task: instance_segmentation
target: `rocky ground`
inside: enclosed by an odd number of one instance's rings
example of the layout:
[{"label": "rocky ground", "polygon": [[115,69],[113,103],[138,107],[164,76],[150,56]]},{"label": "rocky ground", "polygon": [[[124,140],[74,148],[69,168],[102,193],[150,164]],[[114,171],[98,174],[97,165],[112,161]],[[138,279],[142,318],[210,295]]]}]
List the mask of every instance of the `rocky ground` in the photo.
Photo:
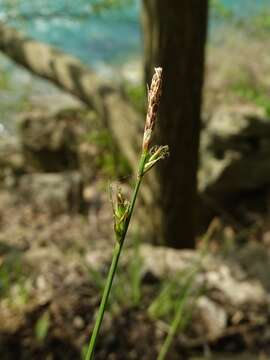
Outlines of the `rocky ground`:
[{"label": "rocky ground", "polygon": [[[267,273],[270,268],[270,248],[265,244],[252,241],[244,247],[237,247],[237,254],[235,245],[222,245],[221,238],[229,232],[229,228],[224,228],[218,223],[212,231],[208,256],[202,256],[198,252],[169,250],[165,248],[141,244],[134,247],[134,234],[130,236],[121,264],[120,276],[117,280],[109,313],[105,317],[101,340],[98,347],[97,359],[155,359],[159,348],[166,333],[175,302],[182,290],[184,272],[200,263],[196,278],[192,284],[194,297],[198,288],[202,289],[186,331],[178,336],[168,359],[185,359],[193,354],[199,356],[203,349],[226,352],[229,358],[237,358],[237,353],[249,349],[255,360],[261,354],[261,359],[267,358],[269,341],[269,285]],[[0,198],[1,235],[0,240],[1,264],[1,301],[0,305],[1,323],[1,359],[19,358],[24,359],[79,359],[81,351],[87,340],[111,255],[112,243],[110,225],[100,230],[94,225],[93,215],[99,224],[105,220],[89,212],[88,218],[82,215],[65,213],[52,216],[18,200],[17,196],[1,191]],[[168,309],[159,309],[159,293],[169,281],[173,286],[173,293],[167,292],[165,303]]]}]

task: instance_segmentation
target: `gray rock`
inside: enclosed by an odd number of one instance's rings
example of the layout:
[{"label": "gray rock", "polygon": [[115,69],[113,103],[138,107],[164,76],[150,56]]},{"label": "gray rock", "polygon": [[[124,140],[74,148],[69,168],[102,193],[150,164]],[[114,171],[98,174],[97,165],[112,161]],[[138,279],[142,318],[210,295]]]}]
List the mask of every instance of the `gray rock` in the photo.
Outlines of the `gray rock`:
[{"label": "gray rock", "polygon": [[210,119],[202,133],[201,146],[201,161],[199,173],[199,188],[200,192],[217,196],[221,194],[225,195],[245,191],[253,191],[269,185],[270,181],[270,120],[263,116],[262,112],[249,107],[238,107],[228,108],[224,107],[218,109]]},{"label": "gray rock", "polygon": [[18,176],[25,172],[25,164],[21,149],[20,144],[16,137],[1,136],[0,139],[0,181],[6,185],[10,186],[14,185],[17,181]]},{"label": "gray rock", "polygon": [[[127,267],[135,256],[139,256],[141,264],[140,269],[141,273],[157,281],[158,279],[167,280],[168,284],[173,280],[175,289],[178,283],[179,294],[183,286],[183,276],[194,272],[194,277],[189,284],[191,293],[200,294],[193,303],[190,297],[190,304],[193,308],[192,315],[189,325],[190,335],[187,334],[186,343],[193,346],[200,346],[209,341],[214,341],[224,336],[228,330],[242,322],[252,325],[266,325],[269,313],[269,294],[259,280],[250,277],[238,263],[213,254],[203,255],[197,251],[187,250],[179,250],[145,244],[140,244],[139,253],[135,255],[134,249],[127,249],[124,256],[120,262],[120,266]],[[107,246],[87,252],[85,259],[88,266],[97,271],[102,271],[110,264],[111,250]]]},{"label": "gray rock", "polygon": [[19,121],[19,134],[23,149],[24,155],[28,164],[30,164],[34,171],[40,171],[51,172],[64,171],[78,168],[78,158],[77,149],[82,137],[86,130],[83,121],[85,114],[76,109],[72,109],[53,114],[44,114],[39,112],[26,115]]},{"label": "gray rock", "polygon": [[223,334],[225,329],[226,329],[228,318],[227,314],[224,308],[210,299],[205,296],[200,296],[197,302],[194,313],[193,320],[194,327],[197,330],[198,334],[203,334],[210,339],[214,339],[218,338]]},{"label": "gray rock", "polygon": [[72,211],[78,211],[83,207],[82,192],[82,183],[80,174],[76,172],[60,173],[31,174],[23,175],[20,180],[19,187],[20,192],[23,198],[32,204],[39,210],[46,211],[53,214],[57,214]]},{"label": "gray rock", "polygon": [[[142,244],[139,249],[139,255],[142,261],[142,272],[153,274],[155,278],[171,277],[172,278],[179,277],[188,269],[200,269],[197,274],[194,283],[197,287],[203,285],[206,287],[209,298],[213,295],[219,293],[219,298],[227,308],[233,308],[237,309],[242,308],[246,309],[250,306],[260,307],[268,302],[268,295],[260,281],[249,277],[243,269],[236,263],[227,262],[224,258],[211,255],[203,256],[198,251],[190,250],[178,250],[160,246],[155,246],[147,244]],[[86,255],[86,261],[90,267],[94,267],[98,266],[102,269],[111,256],[111,249],[107,249],[102,248],[102,252],[98,249]],[[126,250],[126,255],[121,261],[122,265],[129,263],[131,258],[134,257],[134,249]]]}]

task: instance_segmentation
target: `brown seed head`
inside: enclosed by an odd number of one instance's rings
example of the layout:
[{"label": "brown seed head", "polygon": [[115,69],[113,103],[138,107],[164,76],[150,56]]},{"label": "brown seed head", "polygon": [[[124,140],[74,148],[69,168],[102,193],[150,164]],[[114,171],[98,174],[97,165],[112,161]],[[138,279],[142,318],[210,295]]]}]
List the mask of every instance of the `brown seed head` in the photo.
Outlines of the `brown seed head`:
[{"label": "brown seed head", "polygon": [[157,118],[157,114],[161,96],[162,80],[162,68],[158,67],[160,68],[155,68],[155,72],[153,76],[150,88],[148,92],[148,105],[144,133],[143,144],[143,148],[146,152],[149,148],[151,137],[155,124]]}]

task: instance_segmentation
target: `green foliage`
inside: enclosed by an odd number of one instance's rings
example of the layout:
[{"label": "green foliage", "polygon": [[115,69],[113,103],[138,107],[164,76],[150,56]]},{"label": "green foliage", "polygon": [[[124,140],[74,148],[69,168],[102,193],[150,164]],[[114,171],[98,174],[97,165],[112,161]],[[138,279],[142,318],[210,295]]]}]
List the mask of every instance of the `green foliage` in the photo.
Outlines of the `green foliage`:
[{"label": "green foliage", "polygon": [[45,339],[47,337],[50,325],[50,316],[48,312],[44,312],[41,317],[37,320],[35,327],[35,334],[38,341],[43,342]]},{"label": "green foliage", "polygon": [[0,301],[3,299],[8,302],[10,306],[15,307],[26,304],[29,298],[29,288],[27,285],[27,268],[22,264],[21,255],[20,251],[11,247],[0,242]]},{"label": "green foliage", "polygon": [[162,282],[161,286],[161,290],[158,296],[154,300],[149,307],[148,310],[149,315],[154,319],[161,319],[167,322],[171,322],[179,306],[182,308],[185,304],[188,298],[192,296],[192,292],[194,284],[194,278],[197,272],[197,266],[194,266],[178,274],[172,279],[167,279]]},{"label": "green foliage", "polygon": [[[142,267],[142,259],[140,255],[139,244],[136,240],[135,245],[131,250],[132,252],[128,266],[124,271],[120,271],[114,282],[114,286],[112,292],[108,305],[108,309],[113,312],[117,312],[123,307],[135,307],[139,305],[142,293],[142,274],[143,276]],[[91,282],[95,281],[94,282],[97,290],[101,291],[104,287],[106,281],[106,277],[98,271],[92,268],[87,269],[91,278]]]},{"label": "green foliage", "polygon": [[232,10],[231,10],[227,7],[219,0],[210,0],[210,7],[211,15],[214,17],[223,19],[227,20],[232,18],[233,14]]},{"label": "green foliage", "polygon": [[8,72],[6,71],[0,71],[0,89],[3,90],[10,90],[11,85],[10,84],[10,76]]},{"label": "green foliage", "polygon": [[119,272],[119,275],[115,282],[115,286],[112,293],[115,300],[119,307],[124,306],[122,305],[134,307],[139,306],[142,293],[142,278],[143,274],[142,269],[142,259],[140,255],[139,247],[139,243],[135,243],[129,263],[129,265],[125,271]]},{"label": "green foliage", "polygon": [[201,240],[200,257],[192,262],[185,270],[169,282],[149,308],[149,315],[155,318],[169,318],[172,312],[172,319],[170,322],[169,330],[164,342],[160,350],[157,360],[165,360],[171,345],[177,333],[184,330],[190,322],[192,315],[195,303],[199,296],[205,291],[204,284],[195,286],[195,279],[202,267],[201,261],[208,252],[209,248],[209,242],[212,236],[219,226],[219,222],[218,219],[213,219]]},{"label": "green foliage", "polygon": [[220,0],[210,0],[210,8],[211,18],[219,20],[229,21],[229,25],[248,32],[249,36],[252,32],[253,35],[258,36],[263,35],[267,35],[270,30],[270,10],[269,5],[265,6],[264,8],[259,11],[255,12],[244,17],[243,16],[239,16],[231,9],[227,6]]},{"label": "green foliage", "polygon": [[96,159],[96,165],[102,172],[105,176],[113,178],[120,177],[120,178],[125,177],[129,175],[131,171],[129,164],[120,151],[116,148],[115,144],[112,139],[111,133],[106,129],[100,129],[96,130],[91,130],[89,134],[87,134],[86,139],[88,142],[94,144],[99,147],[99,155]]},{"label": "green foliage", "polygon": [[89,344],[85,344],[82,346],[81,353],[81,360],[85,359],[86,355],[87,355],[88,345]]},{"label": "green foliage", "polygon": [[124,84],[124,89],[127,96],[135,108],[142,114],[144,114],[145,110],[145,96],[146,92],[144,87],[141,85],[137,85],[129,83],[125,83],[127,84]]},{"label": "green foliage", "polygon": [[96,144],[98,146],[105,148],[111,148],[112,146],[112,142],[111,137],[108,131],[106,130],[92,130],[87,137],[89,142]]},{"label": "green foliage", "polygon": [[258,14],[251,18],[251,25],[253,25],[256,29],[257,30],[265,32],[269,32],[270,30],[270,9],[268,8],[266,8]]},{"label": "green foliage", "polygon": [[138,306],[140,302],[142,293],[142,278],[143,274],[142,269],[142,259],[139,252],[139,243],[134,250],[134,255],[130,264],[129,269],[129,275],[131,287],[130,297],[133,305]]},{"label": "green foliage", "polygon": [[244,99],[252,102],[260,107],[264,109],[267,115],[270,116],[270,97],[266,95],[264,91],[248,84],[249,83],[243,82],[238,82],[240,83],[236,83],[233,87],[233,91],[239,96]]},{"label": "green foliage", "polygon": [[97,12],[106,11],[104,10],[120,9],[127,6],[128,5],[132,4],[134,1],[135,0],[96,0],[92,2],[91,7],[93,11],[97,13]]},{"label": "green foliage", "polygon": [[159,295],[154,300],[149,307],[148,312],[151,318],[155,319],[159,319],[161,318],[167,321],[171,320],[174,313],[176,309],[178,303],[182,296],[183,292],[179,283],[176,279],[172,280],[168,279],[161,285],[161,289]]},{"label": "green foliage", "polygon": [[174,338],[179,331],[184,331],[191,319],[194,307],[194,303],[203,291],[203,286],[195,288],[195,278],[200,268],[199,264],[193,264],[173,279],[168,281],[163,288],[158,296],[149,307],[148,311],[150,316],[155,319],[162,319],[162,320],[170,323],[168,333],[159,353],[157,360],[164,360],[167,355]]},{"label": "green foliage", "polygon": [[10,252],[10,254],[6,254],[2,259],[2,261],[0,265],[0,298],[6,296],[8,296],[10,289],[12,285],[21,283],[23,278],[22,273],[22,266],[20,257],[18,253],[16,252]]}]

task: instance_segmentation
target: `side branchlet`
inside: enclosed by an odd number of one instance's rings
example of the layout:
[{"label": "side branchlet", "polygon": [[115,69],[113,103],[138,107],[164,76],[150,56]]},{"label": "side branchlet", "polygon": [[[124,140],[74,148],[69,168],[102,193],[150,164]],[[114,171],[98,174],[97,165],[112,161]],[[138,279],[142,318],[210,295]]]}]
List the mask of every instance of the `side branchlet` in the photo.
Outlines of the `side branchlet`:
[{"label": "side branchlet", "polygon": [[110,199],[112,204],[114,219],[114,229],[116,236],[116,238],[119,242],[123,236],[124,230],[126,226],[126,222],[128,217],[129,212],[130,202],[127,200],[125,198],[120,187],[118,187],[115,191],[111,186],[110,189]]},{"label": "side branchlet", "polygon": [[166,144],[165,146],[156,146],[152,147],[147,158],[144,168],[143,174],[144,174],[150,170],[157,162],[169,156],[169,148]]}]

